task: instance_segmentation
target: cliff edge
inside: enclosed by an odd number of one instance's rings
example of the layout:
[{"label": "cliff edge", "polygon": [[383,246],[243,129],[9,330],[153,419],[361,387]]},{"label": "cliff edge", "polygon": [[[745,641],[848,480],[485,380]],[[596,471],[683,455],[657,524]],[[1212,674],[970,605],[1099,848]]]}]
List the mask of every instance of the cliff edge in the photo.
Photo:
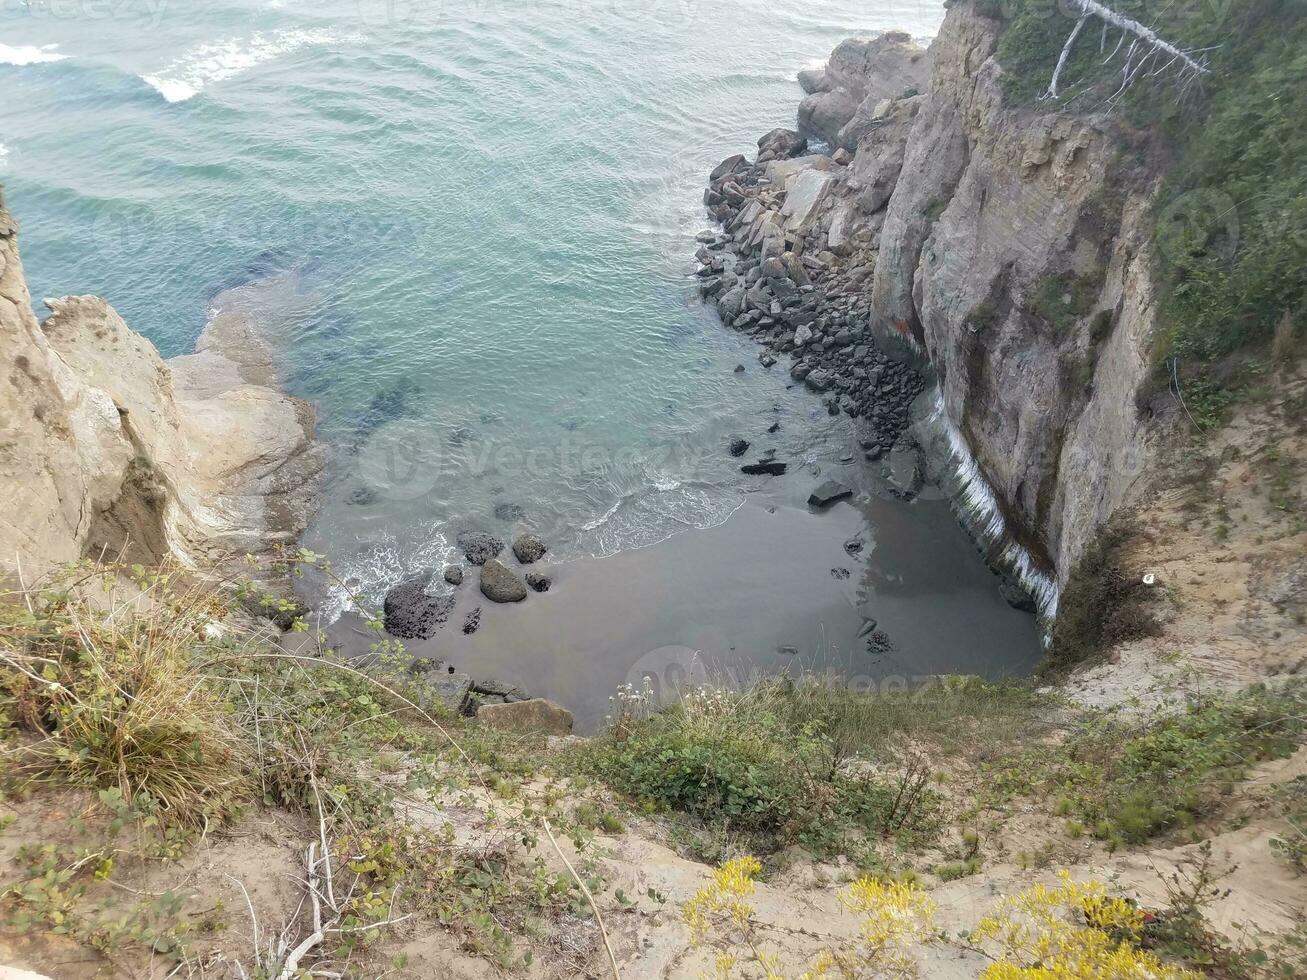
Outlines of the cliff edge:
[{"label": "cliff edge", "polygon": [[86,295],[44,301],[52,314],[42,323],[35,317],[19,254],[17,223],[0,202],[0,340],[5,378],[0,385],[0,495],[7,503],[0,516],[0,565],[32,574],[89,555],[149,564],[171,555],[186,563],[213,562],[295,541],[308,520],[317,479],[325,464],[326,449],[313,438],[314,414],[309,404],[276,391],[270,353],[244,314],[219,314],[206,327],[195,354],[165,362],[150,341],[132,331],[103,299]]}]

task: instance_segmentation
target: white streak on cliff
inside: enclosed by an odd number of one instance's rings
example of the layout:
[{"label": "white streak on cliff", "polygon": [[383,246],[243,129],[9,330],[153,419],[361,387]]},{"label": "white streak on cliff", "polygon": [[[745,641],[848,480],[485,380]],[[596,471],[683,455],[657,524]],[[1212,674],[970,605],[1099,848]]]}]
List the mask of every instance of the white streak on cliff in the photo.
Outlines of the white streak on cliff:
[{"label": "white streak on cliff", "polygon": [[1014,539],[1007,527],[997,501],[996,495],[970,451],[961,433],[948,414],[941,394],[937,389],[930,422],[939,425],[947,435],[952,454],[957,482],[957,495],[971,530],[984,545],[993,548],[1000,563],[1009,567],[1035,598],[1041,618],[1050,624],[1056,615],[1059,595],[1056,580],[1038,568],[1029,552]]}]

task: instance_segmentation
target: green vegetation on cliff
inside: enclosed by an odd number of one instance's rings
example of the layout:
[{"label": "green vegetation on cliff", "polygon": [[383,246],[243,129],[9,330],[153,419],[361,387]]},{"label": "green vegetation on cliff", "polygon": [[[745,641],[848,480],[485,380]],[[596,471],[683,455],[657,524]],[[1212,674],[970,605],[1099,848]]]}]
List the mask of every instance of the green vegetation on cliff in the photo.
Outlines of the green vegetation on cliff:
[{"label": "green vegetation on cliff", "polygon": [[[1231,372],[1212,368],[1229,354],[1262,350],[1276,334],[1276,356],[1286,356],[1307,315],[1307,118],[1307,6],[1298,0],[1241,0],[1155,4],[1139,0],[1119,0],[1108,5],[1186,50],[1205,52],[1210,72],[1181,90],[1174,69],[1151,73],[1168,60],[1162,55],[1119,97],[1120,112],[1141,132],[1162,133],[1166,176],[1157,201],[1155,239],[1161,288],[1159,362],[1175,356],[1198,371],[1203,392],[1230,381]],[[1130,39],[1117,48],[1122,32],[1091,18],[1068,54],[1058,101],[1045,98],[1054,67],[1075,23],[1075,15],[1046,0],[981,1],[979,10],[1005,20],[997,55],[1004,68],[1004,89],[1013,101],[1046,110],[1103,111],[1120,88]]]}]

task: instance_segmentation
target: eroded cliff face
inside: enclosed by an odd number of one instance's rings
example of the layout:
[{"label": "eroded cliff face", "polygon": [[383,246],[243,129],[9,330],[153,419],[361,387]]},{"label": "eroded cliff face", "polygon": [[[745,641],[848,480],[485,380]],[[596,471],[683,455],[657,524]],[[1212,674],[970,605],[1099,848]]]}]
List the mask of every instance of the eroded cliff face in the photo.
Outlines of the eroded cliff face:
[{"label": "eroded cliff face", "polygon": [[316,480],[325,464],[325,449],[313,439],[313,412],[307,404],[275,391],[270,353],[254,334],[247,316],[218,316],[207,326],[196,354],[166,362],[100,298],[84,296],[45,301],[52,314],[41,324],[34,315],[18,251],[17,224],[0,203],[0,500],[0,568],[34,573],[89,555],[152,563],[169,554],[189,563],[263,551],[294,540],[307,523]]},{"label": "eroded cliff face", "polygon": [[993,56],[999,26],[964,3],[951,8],[935,45],[932,81],[907,139],[900,177],[891,196],[872,261],[872,324],[883,337],[903,339],[924,353],[938,374],[943,405],[994,491],[1014,534],[1061,581],[1104,520],[1120,505],[1143,467],[1148,433],[1134,396],[1145,377],[1153,328],[1148,177],[1121,163],[1126,137],[1110,118],[1035,112],[1003,106],[1001,66]]},{"label": "eroded cliff face", "polygon": [[[961,0],[950,8],[940,34],[927,53],[901,32],[841,43],[824,70],[804,72],[797,132],[778,130],[763,136],[756,161],[732,156],[714,169],[704,201],[723,233],[701,238],[700,292],[731,326],[792,357],[791,376],[821,394],[829,410],[860,418],[869,461],[890,452],[918,454],[917,470],[940,478],[947,457],[981,536],[1002,548],[1049,614],[1079,555],[1134,488],[1148,458],[1153,421],[1140,416],[1136,394],[1147,377],[1154,324],[1150,205],[1156,178],[1145,165],[1147,144],[1108,116],[1045,112],[1004,104],[1002,67],[994,55],[1001,26]],[[931,406],[905,404],[921,386],[886,361],[887,354],[927,368],[939,382]]]}]

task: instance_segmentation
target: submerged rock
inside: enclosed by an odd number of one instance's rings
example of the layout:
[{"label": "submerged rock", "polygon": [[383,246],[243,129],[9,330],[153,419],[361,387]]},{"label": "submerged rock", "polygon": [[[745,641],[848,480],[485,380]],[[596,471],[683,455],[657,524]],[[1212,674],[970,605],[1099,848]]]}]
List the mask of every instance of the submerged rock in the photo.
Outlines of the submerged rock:
[{"label": "submerged rock", "polygon": [[729,452],[732,457],[740,457],[749,449],[750,443],[746,440],[739,437],[735,437],[730,441],[729,448]]},{"label": "submerged rock", "polygon": [[534,571],[526,572],[525,579],[526,583],[529,588],[538,593],[548,592],[553,582],[549,576],[539,572]]},{"label": "submerged rock", "polygon": [[495,518],[502,521],[509,522],[520,520],[524,517],[524,511],[521,506],[510,502],[502,502],[495,504],[493,511]]},{"label": "submerged rock", "polygon": [[853,493],[852,489],[834,480],[828,480],[815,489],[808,498],[809,505],[820,508],[825,508],[838,501],[851,497]]},{"label": "submerged rock", "polygon": [[458,586],[462,584],[464,576],[463,568],[459,565],[449,565],[444,569],[443,576],[445,581],[451,585]]},{"label": "submerged rock", "polygon": [[476,632],[480,625],[481,607],[476,607],[466,616],[462,631],[466,636]]},{"label": "submerged rock", "polygon": [[491,558],[482,565],[480,576],[480,591],[489,599],[497,603],[506,603],[519,602],[527,598],[527,589],[520,578],[495,558]]},{"label": "submerged rock", "polygon": [[787,463],[774,460],[764,460],[750,464],[746,464],[741,467],[741,472],[747,475],[783,475],[787,469]]}]

